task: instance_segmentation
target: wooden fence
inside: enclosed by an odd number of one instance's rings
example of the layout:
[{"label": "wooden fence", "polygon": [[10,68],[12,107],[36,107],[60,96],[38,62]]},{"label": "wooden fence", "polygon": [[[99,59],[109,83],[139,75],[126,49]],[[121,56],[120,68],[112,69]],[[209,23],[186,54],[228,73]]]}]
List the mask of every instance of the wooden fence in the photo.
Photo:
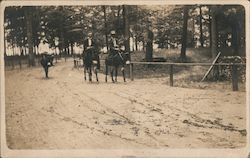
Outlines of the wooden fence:
[{"label": "wooden fence", "polygon": [[[132,61],[134,62],[130,62],[129,66],[130,72],[130,78],[132,82],[134,79],[133,71],[134,67],[134,65],[168,65],[169,67],[169,74],[170,86],[173,86],[174,84],[174,66],[211,66],[211,63],[180,63],[160,62],[140,62]],[[213,66],[229,66],[231,67],[232,81],[232,90],[234,91],[238,91],[238,76],[237,67],[240,66],[246,66],[246,64],[244,63],[214,63]],[[26,58],[10,58],[6,60],[5,61],[5,66],[8,66],[12,68],[13,69],[18,66],[20,69],[24,66],[22,65],[28,65],[28,59]],[[82,59],[74,58],[74,66],[75,68],[79,68],[82,65],[81,60]],[[35,61],[36,63],[36,65],[40,65],[40,57],[36,57]],[[55,63],[56,61],[61,58],[59,56],[55,56]],[[66,62],[66,58],[65,56],[65,60]]]},{"label": "wooden fence", "polygon": [[[160,62],[131,62],[129,66],[130,66],[130,78],[132,82],[134,80],[133,69],[134,69],[134,65],[167,65],[169,66],[170,86],[173,86],[174,84],[174,66],[211,66],[211,63],[178,63]],[[246,64],[244,63],[215,63],[214,66],[229,66],[231,67],[232,81],[232,90],[234,91],[238,91],[238,76],[237,67],[240,66],[246,66]]]}]

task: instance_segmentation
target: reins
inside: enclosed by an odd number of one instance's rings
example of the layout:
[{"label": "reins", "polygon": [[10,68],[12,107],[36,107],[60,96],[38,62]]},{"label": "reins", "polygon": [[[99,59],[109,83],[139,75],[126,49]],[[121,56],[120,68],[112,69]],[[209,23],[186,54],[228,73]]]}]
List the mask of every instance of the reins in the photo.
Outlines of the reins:
[{"label": "reins", "polygon": [[124,62],[124,59],[121,54],[122,53],[118,52],[119,55]]}]

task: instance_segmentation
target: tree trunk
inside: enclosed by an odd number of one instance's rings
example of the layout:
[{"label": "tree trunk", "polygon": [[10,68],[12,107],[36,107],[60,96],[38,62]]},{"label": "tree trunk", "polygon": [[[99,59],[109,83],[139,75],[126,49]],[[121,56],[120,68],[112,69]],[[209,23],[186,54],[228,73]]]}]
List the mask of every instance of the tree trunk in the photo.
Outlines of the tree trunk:
[{"label": "tree trunk", "polygon": [[118,14],[117,12],[117,18],[116,19],[118,23],[117,24],[119,29],[121,26],[121,15],[120,14],[121,8],[120,4],[118,7],[118,12],[117,10]]},{"label": "tree trunk", "polygon": [[148,62],[152,61],[153,57],[153,42],[154,34],[153,33],[149,28],[148,30],[147,34],[148,33],[147,37],[146,50],[146,57],[145,57]]},{"label": "tree trunk", "polygon": [[32,31],[32,13],[30,12],[30,8],[32,7],[25,7],[25,15],[26,23],[27,33],[28,49],[29,49],[28,54],[29,52],[28,65],[31,66],[35,66],[34,54],[33,49]]},{"label": "tree trunk", "polygon": [[22,47],[19,46],[20,56],[22,55]]},{"label": "tree trunk", "polygon": [[67,54],[70,55],[70,49],[68,45],[67,50]]},{"label": "tree trunk", "polygon": [[137,52],[138,50],[138,40],[136,35],[135,40],[135,48]]},{"label": "tree trunk", "polygon": [[195,47],[196,47],[195,38],[195,19],[193,16],[192,21],[192,33],[193,31],[192,40],[192,46]]},{"label": "tree trunk", "polygon": [[66,47],[63,49],[64,53],[65,58],[67,55],[67,49]]},{"label": "tree trunk", "polygon": [[210,45],[209,43],[211,49],[212,46],[212,28],[211,30],[212,25],[211,14],[211,10],[209,6],[209,26],[208,24],[209,30],[209,41]]},{"label": "tree trunk", "polygon": [[102,6],[104,14],[104,18],[105,32],[105,37],[107,50],[109,50],[109,45],[108,42],[109,44],[108,39],[108,33],[107,24],[106,11],[106,6]]},{"label": "tree trunk", "polygon": [[[62,53],[65,53],[66,54],[65,43],[64,43],[64,35],[63,35],[63,29],[62,28],[60,29],[60,40],[59,41],[60,44],[59,44],[60,45],[60,50],[62,51]],[[61,26],[62,27],[62,26]]]},{"label": "tree trunk", "polygon": [[184,6],[184,11],[183,24],[182,39],[181,55],[180,56],[181,61],[185,61],[186,59],[186,51],[187,35],[187,30],[188,14],[188,7],[186,6]]},{"label": "tree trunk", "polygon": [[39,49],[39,45],[36,46],[37,50],[37,54],[40,54]]},{"label": "tree trunk", "polygon": [[37,53],[36,46],[33,46],[34,57],[35,56],[36,56]]},{"label": "tree trunk", "polygon": [[73,43],[72,41],[70,47],[71,45],[71,55],[74,55]]},{"label": "tree trunk", "polygon": [[218,47],[218,40],[217,31],[216,12],[217,7],[216,6],[212,6],[211,11],[211,48],[212,58],[214,59],[217,55],[218,51],[217,53],[218,49],[217,51]]},{"label": "tree trunk", "polygon": [[12,46],[13,57],[15,54],[15,49],[14,48],[16,47]]},{"label": "tree trunk", "polygon": [[125,50],[126,52],[130,52],[130,50],[129,43],[130,45],[129,40],[130,40],[129,33],[129,28],[128,13],[127,6],[125,5],[123,5],[123,14],[124,26],[124,30],[125,44]]},{"label": "tree trunk", "polygon": [[[211,44],[212,44],[211,46],[212,58],[215,59],[218,53],[218,37],[217,22],[217,18],[216,11],[217,13],[217,8],[216,6],[212,6],[211,9]],[[214,79],[218,79],[219,75],[219,68],[218,66],[214,66],[213,71],[213,73]]]},{"label": "tree trunk", "polygon": [[232,25],[231,28],[232,26],[232,43],[233,51],[234,55],[239,55],[239,51],[238,53],[239,50],[240,42],[239,43],[240,39],[240,35],[239,31],[240,31],[238,22],[236,18],[235,19],[235,20]]},{"label": "tree trunk", "polygon": [[204,43],[203,32],[202,25],[203,27],[202,22],[202,6],[200,5],[199,7],[200,13],[199,17],[200,21],[200,39],[201,47],[204,47]]}]

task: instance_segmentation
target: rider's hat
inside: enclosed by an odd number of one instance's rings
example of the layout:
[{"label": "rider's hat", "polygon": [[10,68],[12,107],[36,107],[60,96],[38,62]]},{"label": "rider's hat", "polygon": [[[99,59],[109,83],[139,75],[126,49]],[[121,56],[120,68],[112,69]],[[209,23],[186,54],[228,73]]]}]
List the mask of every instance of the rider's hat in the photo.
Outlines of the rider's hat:
[{"label": "rider's hat", "polygon": [[90,32],[89,31],[88,36],[92,36],[92,32]]},{"label": "rider's hat", "polygon": [[115,35],[116,34],[115,30],[113,30],[109,33],[111,33],[111,35]]}]

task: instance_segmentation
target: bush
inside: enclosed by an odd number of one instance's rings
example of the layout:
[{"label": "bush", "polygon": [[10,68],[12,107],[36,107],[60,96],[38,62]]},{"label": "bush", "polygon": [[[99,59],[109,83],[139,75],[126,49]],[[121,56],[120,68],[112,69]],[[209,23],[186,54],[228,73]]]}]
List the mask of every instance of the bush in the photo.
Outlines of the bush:
[{"label": "bush", "polygon": [[[246,58],[238,56],[224,56],[218,59],[218,63],[246,63]],[[219,76],[219,80],[230,80],[232,78],[231,69],[232,69],[230,65],[229,67],[228,65],[226,66],[219,66],[220,75]],[[244,65],[240,65],[238,66],[237,67],[238,78],[240,80],[238,81],[245,82],[246,76],[246,66]]]}]

